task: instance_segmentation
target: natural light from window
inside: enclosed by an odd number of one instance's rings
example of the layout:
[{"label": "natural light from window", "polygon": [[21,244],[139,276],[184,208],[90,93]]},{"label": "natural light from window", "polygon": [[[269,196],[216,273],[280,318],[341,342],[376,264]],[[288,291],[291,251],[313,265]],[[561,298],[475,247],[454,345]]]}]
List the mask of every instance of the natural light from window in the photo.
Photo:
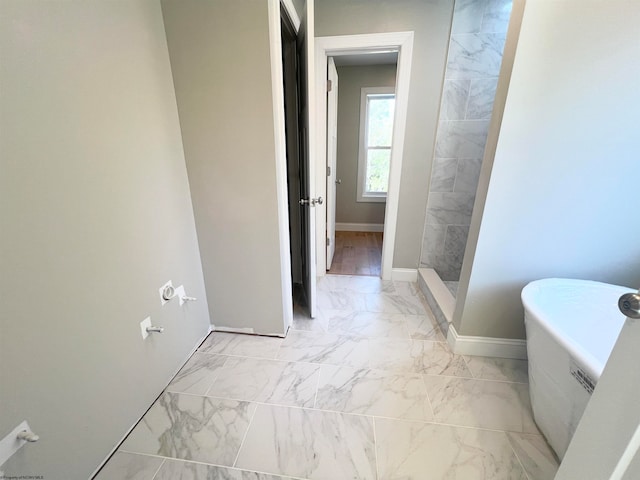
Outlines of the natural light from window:
[{"label": "natural light from window", "polygon": [[394,88],[381,87],[383,88],[363,88],[361,98],[361,140],[358,170],[358,201],[364,202],[377,201],[385,202],[388,187],[392,140],[395,100]]}]

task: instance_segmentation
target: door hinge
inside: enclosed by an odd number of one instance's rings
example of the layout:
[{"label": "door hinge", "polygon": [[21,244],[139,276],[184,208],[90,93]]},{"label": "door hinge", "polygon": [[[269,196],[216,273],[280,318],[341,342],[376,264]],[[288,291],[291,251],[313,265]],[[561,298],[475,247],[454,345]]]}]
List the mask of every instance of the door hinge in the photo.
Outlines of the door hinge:
[{"label": "door hinge", "polygon": [[327,238],[326,241],[326,246],[330,246],[330,238]]},{"label": "door hinge", "polygon": [[328,79],[327,82],[327,92],[331,92],[332,90],[332,80]]},{"label": "door hinge", "polygon": [[329,166],[327,166],[327,175],[328,177],[331,176],[331,167]]}]

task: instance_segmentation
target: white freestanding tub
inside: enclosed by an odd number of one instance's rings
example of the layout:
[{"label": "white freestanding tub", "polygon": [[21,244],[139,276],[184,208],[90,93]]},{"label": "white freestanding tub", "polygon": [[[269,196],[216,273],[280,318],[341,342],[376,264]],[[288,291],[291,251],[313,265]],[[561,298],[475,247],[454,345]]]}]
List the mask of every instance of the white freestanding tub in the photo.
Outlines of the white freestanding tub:
[{"label": "white freestanding tub", "polygon": [[536,423],[557,455],[562,459],[621,330],[625,318],[620,312],[617,305],[620,295],[637,290],[592,281],[563,279],[545,279],[529,283],[522,291],[522,300],[525,310],[525,318],[531,403]]}]

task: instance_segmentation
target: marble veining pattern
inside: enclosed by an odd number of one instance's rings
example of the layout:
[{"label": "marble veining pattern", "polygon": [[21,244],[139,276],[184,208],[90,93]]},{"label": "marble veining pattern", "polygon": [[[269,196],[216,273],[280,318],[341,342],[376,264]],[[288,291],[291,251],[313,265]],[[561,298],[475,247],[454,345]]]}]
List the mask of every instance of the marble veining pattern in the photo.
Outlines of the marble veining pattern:
[{"label": "marble veining pattern", "polygon": [[523,384],[426,375],[425,380],[434,411],[434,416],[438,422],[456,425],[491,429],[524,433],[539,433],[533,419],[529,396],[528,385]]},{"label": "marble veining pattern", "polygon": [[368,417],[305,409],[260,405],[257,410],[235,465],[239,468],[312,479],[344,479],[348,478],[375,479],[376,473],[373,427],[372,419]]},{"label": "marble veining pattern", "polygon": [[235,357],[230,357],[219,373],[218,377],[206,394],[210,396],[295,406],[312,407],[314,402],[316,386],[318,381],[319,367],[314,365],[253,358]]},{"label": "marble veining pattern", "polygon": [[439,425],[375,418],[379,479],[409,479],[413,480],[434,479],[527,480],[527,476],[520,465],[504,433]]},{"label": "marble veining pattern", "polygon": [[418,315],[350,310],[321,310],[326,326],[346,334],[291,329],[285,339],[214,332],[188,362],[168,389],[181,389],[192,393],[164,392],[101,472],[97,480],[191,479],[268,480],[427,478],[476,480],[485,479],[528,479],[551,479],[558,465],[532,420],[525,365],[522,361],[453,355],[438,329],[436,320],[416,283],[346,277],[338,279],[328,277],[323,287],[329,296],[335,288],[363,298],[373,295],[400,297],[411,305],[421,305],[425,314]]},{"label": "marble veining pattern", "polygon": [[426,388],[420,374],[409,374],[393,373],[380,370],[360,369],[345,367],[322,366],[316,401],[316,408],[327,410],[378,416],[419,420],[425,421],[432,420],[433,416],[427,395]]},{"label": "marble veining pattern", "polygon": [[232,465],[240,447],[242,439],[248,428],[250,419],[256,407],[253,403],[166,392],[158,399],[125,441],[121,449],[128,452],[149,454],[228,466]]},{"label": "marble veining pattern", "polygon": [[275,358],[279,347],[283,339],[274,337],[268,337],[246,334],[237,334],[221,332],[216,332],[216,335],[210,335],[198,350],[203,353],[246,356],[268,358]]},{"label": "marble veining pattern", "polygon": [[181,461],[171,460],[167,460],[162,466],[155,478],[152,480],[294,480],[289,477],[285,477],[242,470]]},{"label": "marble veining pattern", "polygon": [[196,352],[189,360],[172,381],[167,388],[167,391],[204,395],[215,381],[219,371],[227,360],[227,356],[203,354]]},{"label": "marble veining pattern", "polygon": [[124,479],[131,480],[153,480],[156,474],[163,463],[163,458],[135,454],[124,452],[116,452],[110,460],[94,479],[97,480],[120,480]]}]

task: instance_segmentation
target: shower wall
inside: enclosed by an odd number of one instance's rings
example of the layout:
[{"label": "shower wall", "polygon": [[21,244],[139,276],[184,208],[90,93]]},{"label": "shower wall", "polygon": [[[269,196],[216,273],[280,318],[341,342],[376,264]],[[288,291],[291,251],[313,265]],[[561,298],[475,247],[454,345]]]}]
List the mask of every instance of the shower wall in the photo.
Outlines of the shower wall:
[{"label": "shower wall", "polygon": [[488,130],[511,10],[512,0],[456,0],[442,97],[427,207],[420,262],[422,267],[434,268],[443,280],[458,280],[462,264]]}]

